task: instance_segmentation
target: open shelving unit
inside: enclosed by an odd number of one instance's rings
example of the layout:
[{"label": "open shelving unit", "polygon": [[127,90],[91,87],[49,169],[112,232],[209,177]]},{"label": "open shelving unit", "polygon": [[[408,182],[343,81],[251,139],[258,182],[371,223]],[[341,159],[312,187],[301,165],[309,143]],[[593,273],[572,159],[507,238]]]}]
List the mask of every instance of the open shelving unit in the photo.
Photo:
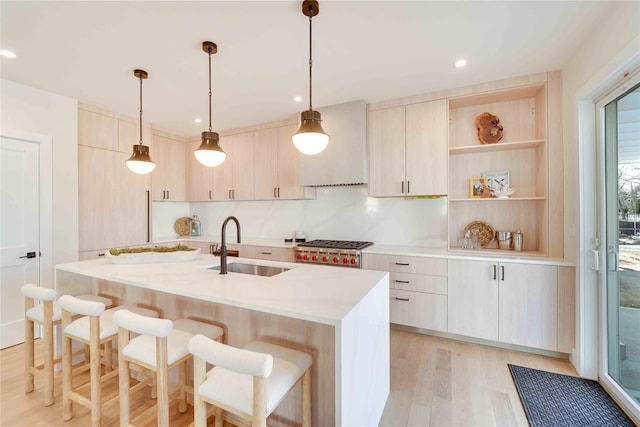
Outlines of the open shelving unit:
[{"label": "open shelving unit", "polygon": [[[548,126],[548,88],[546,82],[468,95],[449,99],[449,249],[459,250],[465,226],[472,221],[483,221],[488,223],[497,231],[514,231],[520,228],[524,235],[524,253],[528,255],[550,256],[549,237],[549,189],[556,177],[550,178]],[[510,187],[515,188],[515,193],[509,198],[469,198],[469,179],[494,171],[510,171]],[[476,136],[475,117],[484,112],[489,112],[499,117],[504,128],[502,140],[495,144],[481,144]],[[494,250],[489,246],[484,252],[490,253]]]}]

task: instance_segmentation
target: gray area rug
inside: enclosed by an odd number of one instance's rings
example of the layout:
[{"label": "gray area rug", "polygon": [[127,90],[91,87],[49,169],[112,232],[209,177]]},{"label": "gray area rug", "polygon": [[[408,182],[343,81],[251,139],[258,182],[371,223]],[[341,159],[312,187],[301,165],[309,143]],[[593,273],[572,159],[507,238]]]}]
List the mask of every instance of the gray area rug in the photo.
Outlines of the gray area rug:
[{"label": "gray area rug", "polygon": [[628,417],[607,394],[598,382],[581,378],[532,369],[509,364],[509,368],[531,427],[596,426],[609,426],[634,427],[634,423]]}]

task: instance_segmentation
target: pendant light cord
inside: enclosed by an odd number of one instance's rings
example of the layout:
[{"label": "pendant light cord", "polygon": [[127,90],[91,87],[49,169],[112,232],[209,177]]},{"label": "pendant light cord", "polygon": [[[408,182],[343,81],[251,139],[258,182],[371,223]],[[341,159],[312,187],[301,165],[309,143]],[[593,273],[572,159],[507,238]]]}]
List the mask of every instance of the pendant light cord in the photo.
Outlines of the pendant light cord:
[{"label": "pendant light cord", "polygon": [[142,133],[142,116],[143,112],[142,107],[142,81],[143,79],[141,74],[140,77],[140,107],[139,114],[140,118],[139,123],[139,130],[140,138],[139,143],[142,147],[143,144]]},{"label": "pendant light cord", "polygon": [[313,7],[310,3],[309,8],[310,13],[309,14],[309,110],[312,111],[312,13]]},{"label": "pendant light cord", "polygon": [[209,46],[208,50],[209,58],[209,93],[208,91],[209,99],[209,132],[213,131],[212,130],[212,99],[211,78],[211,49]]}]

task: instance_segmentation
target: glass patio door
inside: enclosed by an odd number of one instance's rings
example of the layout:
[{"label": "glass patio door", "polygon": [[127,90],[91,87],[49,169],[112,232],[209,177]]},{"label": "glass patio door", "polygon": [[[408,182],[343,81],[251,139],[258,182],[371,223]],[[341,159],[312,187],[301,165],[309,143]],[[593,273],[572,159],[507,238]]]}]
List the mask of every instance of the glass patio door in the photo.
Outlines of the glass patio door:
[{"label": "glass patio door", "polygon": [[606,322],[607,360],[605,365],[606,373],[623,391],[632,400],[640,404],[640,84],[637,84],[604,106],[604,216],[603,220],[604,252],[603,295],[606,299],[603,318]]}]

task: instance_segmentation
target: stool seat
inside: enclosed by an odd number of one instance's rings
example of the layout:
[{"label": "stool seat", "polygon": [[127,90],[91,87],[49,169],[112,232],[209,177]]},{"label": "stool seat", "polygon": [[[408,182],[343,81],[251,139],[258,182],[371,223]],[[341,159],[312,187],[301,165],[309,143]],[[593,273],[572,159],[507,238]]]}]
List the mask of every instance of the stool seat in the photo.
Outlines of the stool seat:
[{"label": "stool seat", "polygon": [[[251,342],[242,349],[233,347],[213,341],[201,335],[195,335],[189,342],[189,351],[194,355],[194,426],[205,427],[207,423],[207,404],[213,405],[215,410],[215,427],[223,427],[225,411],[250,422],[253,427],[265,427],[269,416],[287,394],[301,379],[302,397],[302,427],[311,427],[311,371],[312,359],[309,354],[296,350],[260,341]],[[214,365],[212,369],[206,372],[206,363]]]},{"label": "stool seat", "polygon": [[[157,387],[157,404],[138,416],[147,422],[152,410],[157,413],[157,426],[169,427],[169,401],[176,396],[179,400],[179,410],[182,414],[187,410],[185,393],[193,391],[186,383],[187,373],[187,364],[192,357],[188,349],[189,341],[196,333],[205,334],[211,339],[221,339],[224,333],[223,329],[218,326],[190,319],[179,319],[175,321],[151,318],[125,310],[119,310],[112,318],[119,328],[118,337],[119,367],[120,419],[121,425],[131,427],[129,402],[131,393],[140,389],[140,383],[131,388],[130,377],[130,363],[151,372],[152,380]],[[178,368],[178,388],[169,393],[168,372],[173,366]],[[140,334],[131,340],[131,332]]]},{"label": "stool seat", "polygon": [[[267,413],[271,413],[281,400],[309,368],[312,362],[311,356],[303,352],[259,341],[253,341],[243,349],[261,353],[273,355],[273,366],[271,374],[266,378],[266,392],[267,398],[266,407]],[[207,373],[207,378],[198,389],[199,394],[227,406],[231,407],[253,416],[253,377],[216,366]]]},{"label": "stool seat", "polygon": [[[26,311],[25,316],[31,320],[41,323],[44,323],[44,304],[39,304]],[[111,299],[102,296],[90,294],[83,294],[81,295],[77,295],[76,297],[84,300],[103,303],[107,307],[111,306],[113,303]],[[60,321],[62,316],[62,310],[56,301],[53,301],[53,315],[52,320],[54,323]]]},{"label": "stool seat", "polygon": [[[149,317],[158,317],[158,313],[155,311],[135,306],[119,306],[104,311],[100,316],[100,330],[98,339],[102,340],[109,337],[117,335],[118,330],[118,326],[113,320],[114,313],[122,309],[126,309],[137,314]],[[73,338],[88,341],[90,340],[90,316],[85,316],[71,322],[64,330],[64,333]]]}]

